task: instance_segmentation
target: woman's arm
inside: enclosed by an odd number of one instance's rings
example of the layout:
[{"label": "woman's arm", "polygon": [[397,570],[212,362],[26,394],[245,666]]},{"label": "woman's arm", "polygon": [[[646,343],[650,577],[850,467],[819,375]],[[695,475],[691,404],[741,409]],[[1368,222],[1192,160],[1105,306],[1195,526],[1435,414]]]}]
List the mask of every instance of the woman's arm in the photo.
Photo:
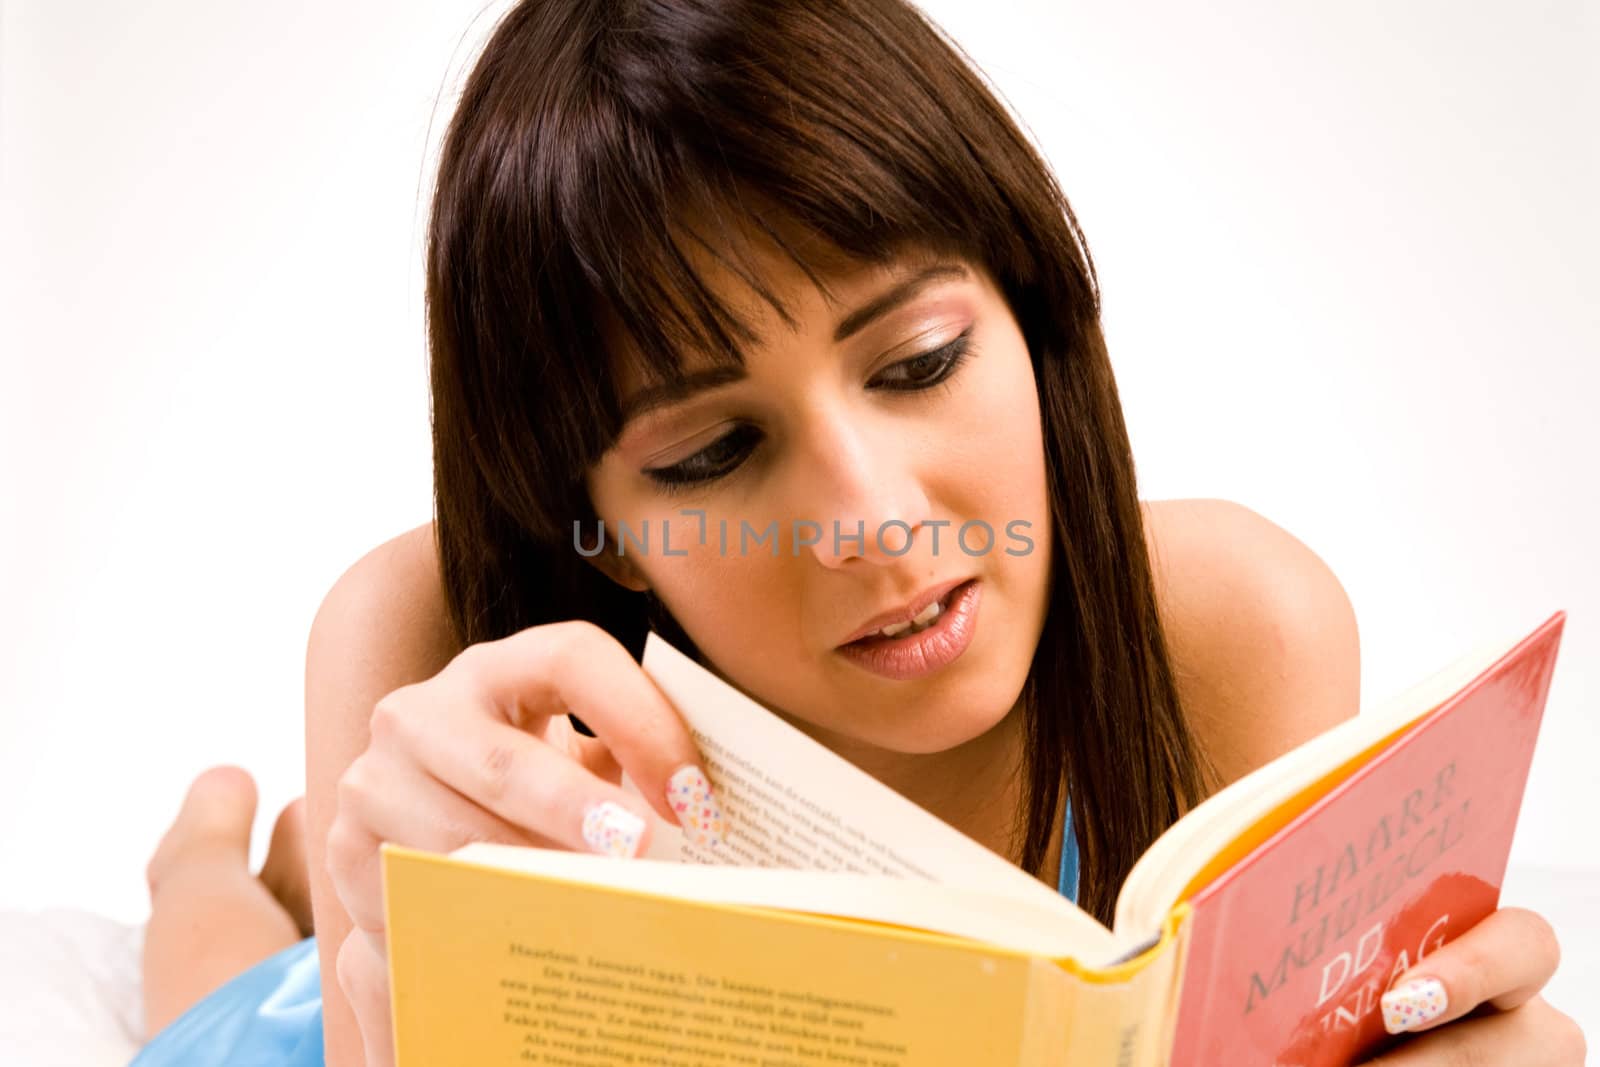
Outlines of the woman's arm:
[{"label": "woman's arm", "polygon": [[329,878],[325,857],[328,832],[335,813],[337,779],[368,745],[368,722],[375,703],[392,690],[435,676],[458,652],[448,625],[430,522],[380,545],[351,566],[330,589],[313,622],[308,642],[306,670],[306,722],[308,857],[315,931],[318,940],[326,1059],[327,1067],[364,1067],[363,1047],[356,1021],[338,980],[337,955],[352,927]]}]

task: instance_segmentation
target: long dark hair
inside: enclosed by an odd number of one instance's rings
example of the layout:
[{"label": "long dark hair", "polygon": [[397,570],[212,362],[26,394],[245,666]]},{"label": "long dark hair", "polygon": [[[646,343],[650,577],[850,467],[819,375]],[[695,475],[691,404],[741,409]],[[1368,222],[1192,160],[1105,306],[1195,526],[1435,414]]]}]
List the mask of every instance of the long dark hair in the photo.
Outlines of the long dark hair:
[{"label": "long dark hair", "polygon": [[[524,0],[503,15],[469,75],[443,144],[428,233],[426,302],[430,346],[437,544],[452,622],[462,645],[495,639],[538,623],[586,617],[639,653],[650,625],[686,649],[690,640],[643,596],[610,581],[571,548],[571,521],[595,518],[582,478],[620,432],[613,357],[622,332],[653,374],[671,375],[687,350],[737,362],[753,331],[711,293],[683,255],[690,218],[734,241],[731,217],[753,223],[817,283],[837,261],[883,265],[910,247],[955,254],[989,269],[1025,335],[1039,390],[1053,519],[1050,607],[1026,685],[1025,817],[1016,822],[1024,869],[1040,872],[1067,782],[1083,866],[1079,904],[1108,923],[1118,887],[1140,852],[1207,791],[1209,771],[1182,714],[1158,614],[1128,438],[1099,322],[1098,282],[1076,218],[1050,171],[955,43],[917,9],[900,0]],[[747,281],[784,313],[758,276]]]}]

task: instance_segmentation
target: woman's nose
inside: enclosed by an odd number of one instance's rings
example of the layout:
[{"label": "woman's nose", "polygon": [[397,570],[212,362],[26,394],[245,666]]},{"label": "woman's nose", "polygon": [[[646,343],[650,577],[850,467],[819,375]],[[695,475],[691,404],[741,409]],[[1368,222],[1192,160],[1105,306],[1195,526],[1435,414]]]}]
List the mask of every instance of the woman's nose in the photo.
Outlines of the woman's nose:
[{"label": "woman's nose", "polygon": [[818,442],[807,461],[806,490],[798,496],[809,504],[798,517],[807,521],[802,532],[816,558],[826,566],[837,567],[855,560],[881,564],[907,560],[925,552],[925,532],[920,529],[930,515],[915,447],[902,440],[887,441],[856,429],[832,433]]}]

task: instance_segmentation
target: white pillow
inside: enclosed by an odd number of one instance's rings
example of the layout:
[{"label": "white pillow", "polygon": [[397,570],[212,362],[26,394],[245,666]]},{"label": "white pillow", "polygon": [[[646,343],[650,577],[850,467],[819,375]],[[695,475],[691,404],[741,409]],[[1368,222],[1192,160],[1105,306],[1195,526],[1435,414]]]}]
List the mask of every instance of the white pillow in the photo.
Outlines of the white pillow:
[{"label": "white pillow", "polygon": [[7,1049],[6,1062],[14,1067],[125,1067],[143,1045],[142,952],[145,924],[129,925],[80,909],[51,909],[40,911],[0,911],[0,1049]]}]

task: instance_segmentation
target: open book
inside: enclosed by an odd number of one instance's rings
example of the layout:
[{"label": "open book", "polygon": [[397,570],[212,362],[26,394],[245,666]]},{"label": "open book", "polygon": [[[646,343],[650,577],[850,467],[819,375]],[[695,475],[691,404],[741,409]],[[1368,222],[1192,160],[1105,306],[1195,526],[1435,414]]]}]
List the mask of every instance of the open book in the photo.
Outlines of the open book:
[{"label": "open book", "polygon": [[1151,846],[1124,881],[1110,931],[1055,891],[894,793],[651,634],[641,665],[689,724],[728,819],[726,845],[700,849],[664,820],[653,826],[650,858],[633,859],[476,843],[445,856],[384,844],[383,869],[397,1065],[628,1064],[913,1067],[924,1065],[1341,1065],[1390,1045],[1377,1003],[1393,977],[1494,910],[1566,616],[1558,611],[1528,635],[1478,648],[1380,708],[1370,709],[1240,779],[1191,810]]}]

